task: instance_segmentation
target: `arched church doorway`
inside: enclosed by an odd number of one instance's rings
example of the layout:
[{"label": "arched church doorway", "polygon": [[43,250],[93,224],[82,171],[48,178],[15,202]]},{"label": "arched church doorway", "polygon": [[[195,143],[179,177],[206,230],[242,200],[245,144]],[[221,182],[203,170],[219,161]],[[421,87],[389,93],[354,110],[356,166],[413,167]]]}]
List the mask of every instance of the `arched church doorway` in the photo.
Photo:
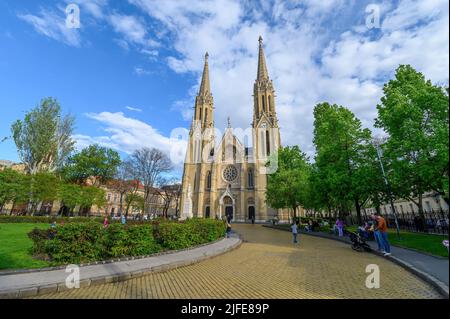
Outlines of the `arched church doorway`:
[{"label": "arched church doorway", "polygon": [[253,222],[254,222],[255,218],[255,207],[253,206],[248,206],[248,219]]},{"label": "arched church doorway", "polygon": [[223,201],[225,209],[225,215],[228,221],[230,222],[233,218],[234,213],[233,208],[233,201],[231,197],[227,196],[225,197],[224,197]]}]

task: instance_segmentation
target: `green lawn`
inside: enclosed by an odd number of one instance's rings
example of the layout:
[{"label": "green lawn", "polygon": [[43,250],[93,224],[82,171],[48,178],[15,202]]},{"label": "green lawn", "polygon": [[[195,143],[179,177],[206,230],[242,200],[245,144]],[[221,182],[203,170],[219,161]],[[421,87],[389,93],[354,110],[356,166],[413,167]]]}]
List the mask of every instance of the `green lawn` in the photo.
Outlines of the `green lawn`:
[{"label": "green lawn", "polygon": [[[390,244],[401,247],[410,248],[420,251],[443,257],[448,257],[448,250],[442,243],[443,239],[448,239],[448,236],[442,235],[425,234],[417,233],[412,232],[400,231],[400,237],[397,236],[396,230],[392,228],[388,230],[388,239]],[[353,231],[356,231],[357,227],[353,226],[346,229]]]},{"label": "green lawn", "polygon": [[34,259],[28,250],[32,247],[32,241],[28,238],[27,233],[31,231],[34,228],[39,228],[44,229],[49,227],[49,224],[31,223],[0,223],[0,269],[10,269],[33,268],[38,268],[48,266],[48,263],[44,261]]}]

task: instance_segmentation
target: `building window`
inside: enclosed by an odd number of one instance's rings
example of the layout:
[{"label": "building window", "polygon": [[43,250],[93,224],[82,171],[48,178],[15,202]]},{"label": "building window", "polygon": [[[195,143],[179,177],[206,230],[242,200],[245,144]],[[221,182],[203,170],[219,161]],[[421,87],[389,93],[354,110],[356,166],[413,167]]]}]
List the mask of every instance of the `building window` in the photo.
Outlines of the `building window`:
[{"label": "building window", "polygon": [[107,194],[107,201],[109,202],[111,199],[111,194]]},{"label": "building window", "polygon": [[266,96],[262,95],[262,102],[263,112],[266,112],[266,102],[265,97]]},{"label": "building window", "polygon": [[117,194],[114,194],[114,202],[117,202]]},{"label": "building window", "polygon": [[211,171],[208,171],[207,176],[206,187],[207,189],[211,189]]},{"label": "building window", "polygon": [[271,112],[272,108],[271,101],[271,97],[269,94],[268,99],[268,112]]},{"label": "building window", "polygon": [[254,186],[253,170],[251,168],[248,172],[248,186],[249,188],[253,188]]}]

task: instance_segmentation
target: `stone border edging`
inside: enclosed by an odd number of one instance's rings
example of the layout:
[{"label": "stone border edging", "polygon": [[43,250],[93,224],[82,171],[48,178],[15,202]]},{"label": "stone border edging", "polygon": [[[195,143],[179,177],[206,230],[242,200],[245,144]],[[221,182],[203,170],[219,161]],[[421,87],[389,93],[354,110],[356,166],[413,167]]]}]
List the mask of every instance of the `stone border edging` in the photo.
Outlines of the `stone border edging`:
[{"label": "stone border edging", "polygon": [[[188,251],[197,248],[213,244],[218,242],[225,238],[225,236],[214,241],[190,247],[177,250],[167,250],[159,252],[153,254],[138,256],[130,256],[110,259],[85,263],[82,263],[77,266],[82,267],[103,264],[107,264],[115,262],[128,261],[159,256],[185,251]],[[45,271],[60,270],[65,268],[70,264],[66,264],[62,265],[50,267],[36,268],[10,270],[0,271],[0,276],[19,274],[28,273],[36,273]]]},{"label": "stone border edging", "polygon": [[[438,279],[431,275],[424,272],[425,271],[420,270],[409,263],[398,258],[394,256],[385,257],[382,253],[372,250],[371,253],[375,254],[388,260],[400,266],[411,273],[415,275],[430,285],[440,293],[444,298],[449,299],[449,287],[444,283]],[[351,244],[349,241],[335,237],[324,236],[320,234],[316,233],[312,233],[300,232],[303,234],[321,238],[326,239],[334,240],[342,243]],[[264,225],[263,227],[271,228],[272,229],[286,231],[290,232],[290,230],[288,229],[271,225]]]},{"label": "stone border edging", "polygon": [[[117,282],[127,280],[144,276],[149,274],[162,272],[194,264],[224,254],[240,247],[242,241],[239,236],[234,236],[237,240],[235,243],[225,248],[220,249],[210,254],[205,253],[201,256],[196,258],[173,262],[170,264],[163,264],[149,268],[135,271],[118,273],[113,275],[104,275],[81,280],[80,283],[80,288],[83,288],[91,286]],[[0,299],[10,299],[32,297],[39,295],[64,291],[69,290],[64,283],[50,284],[44,284],[16,290],[9,290],[0,291]],[[166,252],[165,255],[190,250],[204,246],[211,245],[225,239],[225,237],[212,243],[205,244],[177,251]],[[155,254],[150,257],[157,257]],[[142,259],[147,257],[142,257]]]}]

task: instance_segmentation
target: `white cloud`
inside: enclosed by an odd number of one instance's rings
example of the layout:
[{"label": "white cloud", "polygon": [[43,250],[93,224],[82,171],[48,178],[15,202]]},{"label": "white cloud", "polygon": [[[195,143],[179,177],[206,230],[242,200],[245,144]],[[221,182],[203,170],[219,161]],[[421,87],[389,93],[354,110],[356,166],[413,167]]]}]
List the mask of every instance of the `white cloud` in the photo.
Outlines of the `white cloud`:
[{"label": "white cloud", "polygon": [[43,35],[53,39],[64,43],[68,45],[77,47],[80,46],[81,41],[78,29],[74,28],[67,28],[65,18],[65,14],[63,10],[58,13],[51,10],[41,9],[37,15],[29,14],[18,14],[18,17],[23,20],[32,25],[37,32]]},{"label": "white cloud", "polygon": [[134,45],[139,47],[141,52],[150,56],[154,57],[158,55],[158,51],[153,48],[160,47],[160,43],[150,37],[147,31],[148,27],[145,25],[145,21],[141,18],[136,17],[131,15],[124,15],[115,13],[110,15],[109,15],[108,19],[113,28],[117,33],[121,34],[123,38],[118,44],[122,47],[128,49],[130,45]]},{"label": "white cloud", "polygon": [[134,67],[134,73],[139,76],[147,75],[151,74],[151,71],[145,69],[141,67]]},{"label": "white cloud", "polygon": [[80,149],[91,144],[99,144],[125,153],[130,154],[135,150],[143,147],[156,148],[161,150],[170,156],[171,160],[178,168],[183,163],[186,146],[186,141],[187,131],[182,129],[176,131],[182,135],[180,138],[177,133],[172,137],[167,137],[147,123],[141,121],[133,118],[127,117],[121,112],[112,113],[110,112],[103,112],[99,113],[88,113],[84,115],[89,118],[99,122],[102,126],[101,128],[106,134],[99,136],[90,136],[77,134],[73,136],[77,144],[77,148]]},{"label": "white cloud", "polygon": [[131,111],[140,112],[142,112],[142,109],[128,106],[125,107],[125,108]]},{"label": "white cloud", "polygon": [[[373,120],[376,116],[376,106],[382,94],[382,84],[393,75],[394,69],[400,64],[409,63],[434,81],[448,83],[448,2],[443,0],[421,1],[403,0],[396,6],[388,1],[380,2],[382,18],[382,29],[368,30],[364,25],[366,16],[364,3],[341,0],[317,1],[262,1],[242,2],[231,0],[201,1],[178,1],[128,0],[163,25],[169,34],[176,54],[168,57],[167,64],[177,73],[193,72],[197,74],[199,84],[205,51],[210,53],[210,79],[215,102],[215,124],[220,128],[225,127],[227,116],[231,115],[234,127],[248,127],[252,117],[252,103],[253,85],[256,75],[257,53],[257,40],[259,35],[263,35],[269,72],[277,92],[277,108],[283,144],[298,144],[311,155],[312,144],[313,106],[319,102],[328,101],[349,107],[362,121],[365,126],[372,128]],[[192,112],[193,100],[198,84],[187,93],[186,98],[175,102],[172,108],[180,111],[186,120]]]}]

